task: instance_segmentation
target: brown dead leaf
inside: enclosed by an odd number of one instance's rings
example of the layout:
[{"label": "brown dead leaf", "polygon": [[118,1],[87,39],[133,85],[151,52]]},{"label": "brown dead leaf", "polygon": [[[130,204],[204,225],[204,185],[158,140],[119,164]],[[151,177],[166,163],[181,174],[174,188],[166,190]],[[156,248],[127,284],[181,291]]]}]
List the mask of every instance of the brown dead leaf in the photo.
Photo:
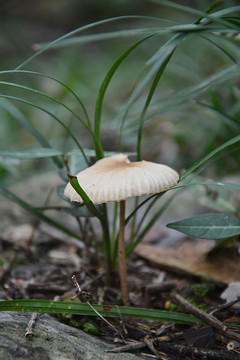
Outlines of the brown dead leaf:
[{"label": "brown dead leaf", "polygon": [[218,281],[229,283],[235,281],[240,281],[240,274],[239,270],[240,262],[240,257],[233,254],[228,255],[226,249],[218,252],[211,257],[207,257],[207,254],[213,245],[211,241],[203,240],[197,242],[187,239],[179,245],[171,248],[164,248],[142,243],[138,245],[135,250],[138,255],[151,262],[154,264],[172,271],[209,278]]}]

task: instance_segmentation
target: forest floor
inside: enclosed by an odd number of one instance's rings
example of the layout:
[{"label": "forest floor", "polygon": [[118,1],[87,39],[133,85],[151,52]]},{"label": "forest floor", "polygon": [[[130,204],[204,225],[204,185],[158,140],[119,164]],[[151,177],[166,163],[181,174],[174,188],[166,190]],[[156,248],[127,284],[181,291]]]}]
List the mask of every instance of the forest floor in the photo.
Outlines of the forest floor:
[{"label": "forest floor", "polygon": [[[240,359],[240,296],[239,245],[237,241],[230,246],[221,249],[213,254],[209,253],[214,243],[208,240],[191,239],[181,234],[174,236],[170,229],[160,227],[153,229],[142,243],[138,245],[128,260],[128,277],[130,302],[133,307],[175,311],[193,315],[200,320],[195,324],[181,324],[169,322],[149,321],[138,318],[109,318],[110,326],[99,317],[75,316],[57,316],[60,321],[83,330],[114,343],[117,351],[138,354],[145,354],[146,359],[192,360],[196,359],[215,360],[231,360]],[[122,305],[119,278],[117,271],[112,273],[112,286],[107,285],[102,261],[99,262],[91,248],[66,236],[58,230],[31,217],[8,202],[1,201],[1,205],[8,216],[8,221],[1,224],[0,261],[2,265],[0,269],[0,287],[5,299],[27,299],[70,300],[77,294],[71,277],[75,274],[80,287],[89,293],[93,304]],[[23,189],[31,190],[25,183]],[[64,222],[64,217],[57,217]],[[46,180],[49,186],[49,176]],[[40,202],[34,199],[35,204]],[[73,223],[67,223],[71,227]],[[81,301],[78,297],[75,301]]]},{"label": "forest floor", "polygon": [[[240,335],[233,325],[240,325],[238,293],[239,289],[231,288],[238,283],[233,272],[234,267],[239,268],[239,262],[236,246],[222,251],[218,255],[208,258],[201,255],[200,260],[206,264],[200,272],[196,273],[196,264],[192,266],[188,263],[189,251],[196,257],[196,246],[206,250],[206,244],[194,241],[190,244],[191,239],[183,238],[179,245],[172,249],[161,248],[152,241],[141,244],[130,258],[128,264],[128,277],[131,306],[189,313],[199,317],[199,323],[194,324],[181,324],[166,322],[158,322],[129,318],[114,318],[108,319],[113,326],[109,326],[100,317],[78,316],[59,316],[60,321],[116,343],[116,351],[140,352],[150,358],[175,360],[176,359],[231,359],[240,359]],[[1,254],[1,261],[5,263],[0,274],[1,287],[6,299],[26,299],[71,300],[75,295],[75,287],[72,281],[72,275],[75,274],[82,289],[88,292],[92,298],[93,303],[113,305],[122,305],[118,273],[112,273],[112,286],[107,286],[105,273],[94,257],[90,258],[89,254],[85,248],[80,249],[73,245],[68,245],[59,241],[57,232],[46,225],[42,225],[36,228],[29,224],[23,224],[7,230],[2,234]],[[224,271],[225,279],[220,281],[222,269],[228,269],[228,258],[230,272]],[[202,322],[202,310],[208,317]],[[178,259],[174,261],[174,250],[178,255]],[[223,324],[227,323],[227,331]],[[209,269],[205,267],[209,262]],[[225,264],[220,264],[225,259]],[[216,266],[219,272],[217,276]],[[209,277],[205,275],[209,271]]]}]

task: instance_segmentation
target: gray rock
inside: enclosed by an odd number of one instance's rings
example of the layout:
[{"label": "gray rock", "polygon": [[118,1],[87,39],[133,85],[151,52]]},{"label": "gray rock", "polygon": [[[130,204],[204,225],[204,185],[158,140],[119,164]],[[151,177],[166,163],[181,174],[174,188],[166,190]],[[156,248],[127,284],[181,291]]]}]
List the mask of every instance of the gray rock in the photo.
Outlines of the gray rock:
[{"label": "gray rock", "polygon": [[41,315],[37,320],[34,329],[34,337],[31,339],[25,339],[26,328],[32,314],[11,312],[0,312],[0,360],[89,360],[130,360],[145,359],[147,358],[137,354],[123,353],[109,353],[105,351],[111,349],[114,345],[110,344],[98,337],[89,335],[80,330],[61,323],[54,318],[46,314]]}]

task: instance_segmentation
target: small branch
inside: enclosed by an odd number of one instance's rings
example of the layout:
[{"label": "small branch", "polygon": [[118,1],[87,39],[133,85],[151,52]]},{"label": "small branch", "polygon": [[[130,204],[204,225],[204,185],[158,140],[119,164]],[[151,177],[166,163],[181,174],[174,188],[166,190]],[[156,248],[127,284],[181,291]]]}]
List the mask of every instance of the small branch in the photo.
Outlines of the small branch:
[{"label": "small branch", "polygon": [[144,342],[140,341],[141,342],[135,342],[129,343],[125,345],[120,346],[116,348],[114,348],[110,350],[106,350],[106,352],[117,353],[123,352],[127,352],[137,350],[142,349],[146,347],[146,344]]},{"label": "small branch", "polygon": [[83,290],[81,288],[79,284],[75,275],[73,275],[72,278],[72,280],[77,290],[77,292],[75,296],[70,300],[72,300],[76,299],[78,297],[82,298],[90,307],[96,314],[99,317],[108,325],[117,333],[119,334],[119,333],[118,329],[107,320],[93,307],[89,301],[90,300],[91,302],[92,296],[90,293]]},{"label": "small branch", "polygon": [[26,330],[25,337],[29,339],[33,338],[34,337],[33,328],[35,324],[37,319],[41,314],[36,312],[32,313],[32,314],[27,327]]},{"label": "small branch", "polygon": [[189,313],[196,316],[198,318],[204,322],[210,325],[221,333],[221,335],[225,336],[226,337],[237,341],[240,342],[240,334],[236,332],[234,332],[228,329],[227,326],[222,323],[222,322],[212,315],[208,314],[194,306],[178,294],[173,293],[172,295],[171,293],[171,299],[178,305],[182,307]]}]

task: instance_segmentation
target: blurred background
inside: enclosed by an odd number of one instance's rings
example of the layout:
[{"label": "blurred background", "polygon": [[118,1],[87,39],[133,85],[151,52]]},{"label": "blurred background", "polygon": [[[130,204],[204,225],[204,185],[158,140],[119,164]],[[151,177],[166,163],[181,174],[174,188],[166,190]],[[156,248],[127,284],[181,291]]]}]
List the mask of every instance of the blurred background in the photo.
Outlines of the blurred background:
[{"label": "blurred background", "polygon": [[[236,128],[226,125],[219,115],[206,108],[200,108],[189,100],[184,108],[167,102],[178,92],[200,83],[231,64],[231,60],[209,41],[198,37],[197,47],[195,34],[181,44],[173,57],[162,78],[146,119],[142,148],[142,157],[149,160],[167,163],[181,172],[236,133]],[[130,15],[150,16],[153,18],[126,18],[86,29],[81,35],[89,35],[134,29],[166,27],[175,24],[190,24],[196,20],[196,16],[149,1],[135,0],[102,0],[50,0],[46,1],[26,0],[10,0],[1,3],[0,60],[0,71],[12,70],[22,63],[44,45],[80,27],[109,18]],[[94,40],[70,44],[44,52],[21,68],[47,74],[63,82],[78,94],[86,107],[91,121],[94,115],[94,108],[100,86],[107,72],[113,63],[125,50],[142,36],[134,35],[105,40]],[[113,79],[106,96],[103,110],[102,139],[105,150],[116,152],[119,148],[119,130],[122,123],[118,117],[146,63],[162,44],[167,41],[170,35],[163,35],[145,42],[123,63]],[[16,114],[25,116],[41,133],[50,143],[52,147],[60,150],[69,151],[75,147],[62,127],[46,114],[33,107],[12,101],[11,105],[1,99],[0,116],[0,136],[1,150],[20,150],[39,147],[35,139],[16,119]],[[46,93],[65,103],[81,115],[81,111],[66,89],[50,79],[18,74],[1,74],[1,80],[20,83]],[[92,148],[91,139],[84,128],[80,128],[73,116],[60,107],[32,93],[19,89],[13,89],[2,85],[0,91],[10,96],[14,95],[44,106],[63,118],[64,122],[77,136],[83,147]],[[2,157],[0,163],[0,181],[14,181],[23,178],[28,174],[54,169],[54,164],[48,160],[29,161],[7,160]],[[199,101],[210,101],[223,105],[225,110],[235,116],[239,113],[239,93],[236,81],[231,78],[225,86],[216,86],[201,95]],[[123,151],[136,152],[136,134],[139,115],[146,99],[146,92],[128,114],[121,140]],[[203,11],[213,2],[202,0],[174,2]],[[231,174],[235,173],[239,165],[239,157],[236,152],[225,158],[225,163]],[[209,168],[208,176],[224,176],[227,170],[218,161]],[[237,40],[220,39],[229,52],[235,52],[238,45]],[[220,9],[229,6],[239,5],[240,1],[231,0],[222,3]]]}]

